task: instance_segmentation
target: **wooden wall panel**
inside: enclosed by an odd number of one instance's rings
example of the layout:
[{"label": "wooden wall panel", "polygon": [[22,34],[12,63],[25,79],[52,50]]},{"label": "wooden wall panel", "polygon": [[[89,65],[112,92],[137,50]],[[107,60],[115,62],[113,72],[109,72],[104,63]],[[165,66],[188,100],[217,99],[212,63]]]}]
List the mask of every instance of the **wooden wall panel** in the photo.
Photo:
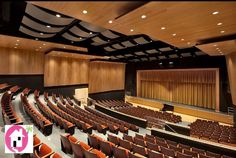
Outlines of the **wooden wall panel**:
[{"label": "wooden wall panel", "polygon": [[109,91],[116,90],[122,90],[124,89],[125,77],[125,64],[121,63],[107,62],[90,62],[89,75],[89,93],[93,93]]},{"label": "wooden wall panel", "polygon": [[236,81],[235,83],[236,79],[236,52],[234,53],[232,53],[226,56],[227,67],[229,80],[230,84],[230,88],[232,99],[233,104],[236,105]]},{"label": "wooden wall panel", "polygon": [[198,106],[206,108],[219,110],[219,83],[218,76],[219,78],[219,73],[218,69],[176,69],[174,70],[139,70],[137,73],[137,96],[140,97],[157,99],[184,104]]},{"label": "wooden wall panel", "polygon": [[44,85],[45,87],[56,86],[69,85],[84,84],[88,84],[88,69],[89,65],[88,60],[82,60],[74,58],[69,58],[54,56],[45,56],[45,61],[44,80]]},{"label": "wooden wall panel", "polygon": [[0,60],[1,58],[0,67],[0,74],[3,75],[11,75],[15,74],[19,75],[32,74],[43,74],[44,64],[44,54],[42,53],[26,50],[21,50],[17,49],[7,48],[0,47]]}]

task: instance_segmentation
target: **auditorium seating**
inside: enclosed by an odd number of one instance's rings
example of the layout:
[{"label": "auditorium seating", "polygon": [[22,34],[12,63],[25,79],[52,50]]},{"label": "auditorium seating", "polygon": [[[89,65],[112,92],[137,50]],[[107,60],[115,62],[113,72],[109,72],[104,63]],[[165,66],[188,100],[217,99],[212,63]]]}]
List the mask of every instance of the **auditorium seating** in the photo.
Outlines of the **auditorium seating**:
[{"label": "auditorium seating", "polygon": [[10,88],[9,91],[10,91],[14,94],[18,92],[21,88],[18,86],[14,86]]},{"label": "auditorium seating", "polygon": [[6,84],[8,83],[3,83],[1,84],[0,85],[0,92],[5,92],[3,91],[10,87],[12,86],[10,85]]},{"label": "auditorium seating", "polygon": [[41,141],[37,136],[38,135],[34,135],[34,139],[33,137],[34,141],[33,144],[34,148],[33,151],[33,156],[36,158],[62,158],[62,156],[61,156],[57,153],[56,153],[46,144],[42,142]]},{"label": "auditorium seating", "polygon": [[197,119],[196,121],[190,124],[190,135],[194,137],[207,140],[212,141],[219,143],[225,144],[232,145],[236,146],[236,128],[231,126],[221,125],[217,122],[206,120]]},{"label": "auditorium seating", "polygon": [[148,121],[148,125],[151,127],[154,125],[159,124],[161,119],[162,120],[177,123],[182,121],[180,116],[170,113],[162,111],[156,111],[142,107],[138,106],[139,107],[132,106],[131,104],[123,102],[124,101],[110,100],[99,100],[95,102],[99,103],[98,104],[106,107],[111,108],[123,113],[137,117],[145,119]]},{"label": "auditorium seating", "polygon": [[40,113],[29,103],[26,96],[25,95],[27,94],[21,94],[21,103],[23,107],[24,110],[32,120],[35,125],[43,134],[47,136],[51,134],[52,132],[53,124]]},{"label": "auditorium seating", "polygon": [[23,122],[21,118],[15,113],[12,103],[12,97],[14,93],[14,89],[13,92],[9,91],[5,92],[2,96],[1,101],[2,113],[3,121],[5,125],[16,124],[14,125],[20,124],[18,125],[23,124]]},{"label": "auditorium seating", "polygon": [[[72,153],[74,154],[74,158],[84,158],[82,157],[89,158],[104,158],[107,156],[104,153],[94,148],[90,147],[90,145],[86,144],[83,142],[79,141],[74,137],[69,134],[64,134],[66,135],[61,135],[61,147],[63,152],[68,153],[69,153],[68,151],[72,149]],[[68,143],[69,141],[70,143],[70,144]],[[68,152],[65,152],[66,151]]]},{"label": "auditorium seating", "polygon": [[[38,93],[36,89],[34,93],[35,95],[35,100],[38,107],[43,114],[45,116],[53,122],[58,126],[60,126],[60,128],[64,128],[65,130],[65,132],[67,132],[71,134],[75,133],[74,132],[74,128],[75,128],[74,124],[73,124],[65,119],[61,117],[61,116],[54,112],[57,110],[53,111],[49,108],[49,107],[45,105],[39,100],[38,96],[39,92]],[[51,105],[52,104],[48,99],[48,105]],[[63,116],[65,117],[64,114]]]}]

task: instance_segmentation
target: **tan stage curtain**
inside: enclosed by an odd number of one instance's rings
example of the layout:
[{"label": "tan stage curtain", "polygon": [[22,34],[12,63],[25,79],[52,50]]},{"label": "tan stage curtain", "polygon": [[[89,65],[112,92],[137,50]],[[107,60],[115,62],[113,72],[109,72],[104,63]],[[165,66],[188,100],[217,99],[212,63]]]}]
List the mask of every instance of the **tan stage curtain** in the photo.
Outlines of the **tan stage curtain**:
[{"label": "tan stage curtain", "polygon": [[217,71],[213,69],[206,69],[208,70],[200,69],[192,69],[188,70],[184,69],[179,69],[177,70],[141,70],[137,72],[137,96],[141,97],[157,99],[184,104],[193,105],[212,109],[216,109],[216,83]]}]

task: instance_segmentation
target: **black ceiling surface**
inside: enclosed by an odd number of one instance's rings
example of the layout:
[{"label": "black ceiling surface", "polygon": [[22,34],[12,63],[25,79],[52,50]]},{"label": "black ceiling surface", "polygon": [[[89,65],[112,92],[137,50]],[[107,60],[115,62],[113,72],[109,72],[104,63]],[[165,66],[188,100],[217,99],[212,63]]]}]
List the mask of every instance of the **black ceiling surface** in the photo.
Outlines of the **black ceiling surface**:
[{"label": "black ceiling surface", "polygon": [[43,8],[34,5],[29,3],[23,2],[4,1],[0,3],[0,34],[8,35],[42,41],[53,42],[57,43],[84,47],[88,48],[88,54],[94,55],[107,56],[111,57],[106,60],[114,61],[129,62],[160,61],[168,59],[174,59],[192,57],[207,55],[195,47],[179,49],[157,39],[152,39],[148,36],[143,34],[128,36],[115,31],[106,29],[84,21],[77,19]]}]

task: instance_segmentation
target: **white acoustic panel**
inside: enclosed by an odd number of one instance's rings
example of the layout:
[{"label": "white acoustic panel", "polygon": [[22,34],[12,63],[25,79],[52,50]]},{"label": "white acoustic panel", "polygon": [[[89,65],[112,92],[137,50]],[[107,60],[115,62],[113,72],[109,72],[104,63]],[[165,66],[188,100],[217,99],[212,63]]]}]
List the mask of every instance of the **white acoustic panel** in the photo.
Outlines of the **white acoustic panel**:
[{"label": "white acoustic panel", "polygon": [[182,53],[181,55],[184,57],[191,57],[192,56],[191,53]]},{"label": "white acoustic panel", "polygon": [[158,53],[159,52],[155,49],[150,49],[152,50],[146,50],[147,53],[152,54]]},{"label": "white acoustic panel", "polygon": [[133,59],[131,60],[128,61],[137,62],[141,60],[138,59]]},{"label": "white acoustic panel", "polygon": [[118,58],[124,58],[124,56],[120,55],[115,56]]},{"label": "white acoustic panel", "polygon": [[76,35],[83,37],[87,37],[86,38],[95,36],[97,34],[91,34],[82,30],[76,26],[73,27],[69,30]]},{"label": "white acoustic panel", "polygon": [[101,33],[101,34],[106,37],[112,39],[120,37],[120,36],[117,35],[113,33],[109,30],[107,30]]},{"label": "white acoustic panel", "polygon": [[180,57],[176,54],[172,54],[168,56],[171,58],[176,58]]},{"label": "white acoustic panel", "polygon": [[41,38],[49,38],[54,36],[56,34],[45,34],[41,35],[40,33],[32,31],[22,26],[20,26],[19,31],[21,31],[21,32],[34,37]]},{"label": "white acoustic panel", "polygon": [[142,61],[148,61],[148,59],[146,58],[141,58]]},{"label": "white acoustic panel", "polygon": [[105,31],[105,29],[98,26],[93,25],[89,23],[83,21],[83,22],[78,23],[85,28],[91,31],[96,32],[101,32]]},{"label": "white acoustic panel", "polygon": [[166,59],[166,56],[159,56],[159,59]]},{"label": "white acoustic panel", "polygon": [[103,48],[105,49],[103,50],[109,51],[113,51],[117,50],[112,48],[108,46]]},{"label": "white acoustic panel", "polygon": [[114,60],[118,58],[114,56],[111,56],[110,59],[114,59]]},{"label": "white acoustic panel", "polygon": [[150,42],[148,41],[144,38],[142,37],[140,37],[133,40],[139,44],[146,44]]},{"label": "white acoustic panel", "polygon": [[114,44],[111,46],[117,49],[124,49],[126,47],[124,47],[119,44]]},{"label": "white acoustic panel", "polygon": [[145,55],[145,53],[144,53],[140,51],[141,52],[137,52],[133,53],[140,56],[141,55]]},{"label": "white acoustic panel", "polygon": [[100,44],[101,46],[101,44],[105,44],[108,43],[108,42],[98,37],[96,37],[92,38],[93,41]]},{"label": "white acoustic panel", "polygon": [[83,37],[82,39],[71,35],[69,33],[65,33],[61,36],[71,41],[76,41],[77,42],[85,40]]},{"label": "white acoustic panel", "polygon": [[47,25],[43,25],[34,21],[29,18],[25,16],[24,16],[22,20],[22,23],[31,28],[35,30],[36,30],[49,33],[56,33],[61,31],[64,27],[47,27]]},{"label": "white acoustic panel", "polygon": [[149,58],[151,61],[156,60],[157,60],[157,57],[149,57]]},{"label": "white acoustic panel", "polygon": [[158,49],[163,52],[168,51],[174,50],[173,49],[169,47],[165,47],[163,48]]},{"label": "white acoustic panel", "polygon": [[134,44],[129,41],[126,41],[122,42],[123,45],[127,47],[131,47],[136,46]]},{"label": "white acoustic panel", "polygon": [[29,3],[28,2],[26,8],[25,12],[31,16],[39,20],[49,24],[58,25],[62,25],[62,26],[70,24],[74,19],[73,18],[57,17],[55,17],[57,16],[49,13],[48,13],[45,11]]}]

